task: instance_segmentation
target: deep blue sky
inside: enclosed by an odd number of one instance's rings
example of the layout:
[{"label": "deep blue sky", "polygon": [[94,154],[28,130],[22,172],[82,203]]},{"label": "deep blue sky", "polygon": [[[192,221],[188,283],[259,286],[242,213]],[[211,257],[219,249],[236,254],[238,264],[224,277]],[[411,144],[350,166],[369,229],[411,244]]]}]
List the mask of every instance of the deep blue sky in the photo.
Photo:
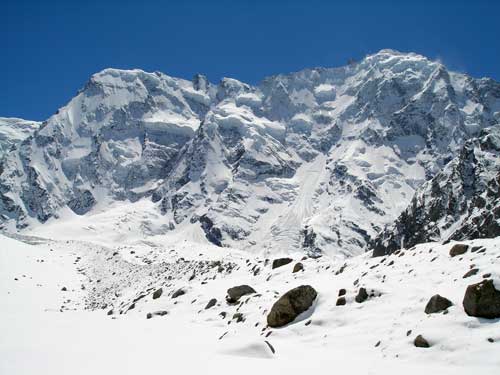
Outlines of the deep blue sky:
[{"label": "deep blue sky", "polygon": [[45,119],[68,101],[93,73],[107,67],[126,68],[139,68],[149,71],[159,70],[167,74],[190,79],[197,72],[205,73],[213,83],[225,75],[255,84],[267,75],[294,71],[307,67],[344,65],[349,58],[359,58],[384,48],[418,52],[432,58],[439,58],[452,69],[466,72],[476,77],[488,76],[500,81],[500,1],[404,1],[319,1],[313,0],[291,1],[152,1],[148,0],[128,1],[84,0],[48,1],[0,0],[0,84],[2,91],[0,98],[0,116],[12,116],[38,120]]}]

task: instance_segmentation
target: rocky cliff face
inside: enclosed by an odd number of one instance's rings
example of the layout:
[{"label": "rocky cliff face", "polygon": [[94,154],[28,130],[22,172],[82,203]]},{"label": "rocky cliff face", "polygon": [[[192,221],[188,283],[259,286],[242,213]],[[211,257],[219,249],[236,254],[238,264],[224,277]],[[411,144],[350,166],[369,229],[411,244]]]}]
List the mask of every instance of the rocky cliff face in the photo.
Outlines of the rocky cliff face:
[{"label": "rocky cliff face", "polygon": [[447,164],[443,170],[417,190],[408,208],[402,212],[395,223],[386,228],[370,245],[374,250],[374,256],[389,254],[402,247],[410,247],[420,243],[433,241],[475,239],[480,238],[492,238],[500,235],[500,127],[494,127],[482,130],[479,138],[468,140],[461,149],[457,157]]},{"label": "rocky cliff face", "polygon": [[500,84],[489,79],[476,79],[449,71],[441,64],[417,55],[384,50],[349,66],[332,69],[318,68],[267,78],[256,87],[228,78],[213,86],[200,74],[190,82],[155,73],[109,69],[93,76],[83,90],[5,160],[0,178],[0,212],[4,226],[22,227],[57,216],[68,208],[79,215],[112,202],[152,199],[171,232],[191,227],[201,228],[210,242],[263,252],[285,252],[301,248],[312,255],[327,254],[341,257],[363,252],[369,240],[390,223],[406,208],[417,188],[436,175],[459,151],[467,140],[480,134],[481,130],[500,123]]},{"label": "rocky cliff face", "polygon": [[14,149],[15,146],[34,133],[36,129],[40,126],[40,123],[35,121],[31,121],[15,118],[4,118],[0,117],[0,159],[6,154]]}]

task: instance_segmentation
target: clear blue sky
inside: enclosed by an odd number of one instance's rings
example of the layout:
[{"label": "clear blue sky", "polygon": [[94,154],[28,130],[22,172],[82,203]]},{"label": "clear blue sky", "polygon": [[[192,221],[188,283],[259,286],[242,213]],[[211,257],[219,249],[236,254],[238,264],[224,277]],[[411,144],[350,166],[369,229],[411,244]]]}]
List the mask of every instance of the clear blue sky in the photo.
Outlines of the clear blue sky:
[{"label": "clear blue sky", "polygon": [[445,1],[346,1],[291,0],[287,1],[158,1],[143,0],[131,1],[82,0],[50,1],[0,0],[1,85],[0,116],[12,116],[38,120],[47,118],[70,99],[92,74],[107,67],[124,68],[139,68],[149,71],[159,70],[167,74],[190,79],[197,71],[206,74],[213,83],[225,75],[254,84],[269,75],[294,71],[307,67],[344,65],[349,58],[359,58],[384,48],[418,52],[432,58],[439,58],[452,69],[466,72],[476,77],[488,76],[500,81],[500,1]]}]

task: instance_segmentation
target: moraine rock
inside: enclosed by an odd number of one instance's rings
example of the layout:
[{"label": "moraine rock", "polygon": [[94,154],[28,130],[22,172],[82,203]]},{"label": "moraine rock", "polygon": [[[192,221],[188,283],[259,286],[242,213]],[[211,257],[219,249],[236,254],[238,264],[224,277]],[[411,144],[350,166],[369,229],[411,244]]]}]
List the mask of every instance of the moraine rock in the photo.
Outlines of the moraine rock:
[{"label": "moraine rock", "polygon": [[251,287],[247,285],[242,285],[234,287],[228,289],[227,292],[226,301],[231,304],[234,304],[238,302],[241,297],[250,294],[256,293],[256,291]]},{"label": "moraine rock", "polygon": [[152,297],[153,299],[157,299],[161,296],[163,292],[162,288],[157,289],[153,294]]},{"label": "moraine rock", "polygon": [[295,264],[293,269],[292,273],[296,273],[300,271],[303,271],[304,269],[303,263],[299,262]]},{"label": "moraine rock", "polygon": [[415,338],[414,343],[415,347],[425,348],[429,348],[430,346],[429,342],[421,335],[419,335]]},{"label": "moraine rock", "polygon": [[340,297],[337,299],[336,306],[341,306],[346,305],[346,301],[345,297]]},{"label": "moraine rock", "polygon": [[473,268],[463,275],[463,278],[467,278],[475,275],[479,272],[479,269],[475,268]]},{"label": "moraine rock", "polygon": [[466,253],[469,247],[468,245],[462,244],[455,244],[450,250],[449,254],[452,258],[453,257]]},{"label": "moraine rock", "polygon": [[267,322],[269,326],[274,328],[286,325],[292,322],[302,313],[306,311],[311,307],[317,296],[316,290],[312,287],[308,285],[302,285],[287,292],[275,302],[267,316]]},{"label": "moraine rock", "polygon": [[277,258],[279,259],[274,259],[272,263],[272,269],[275,269],[288,264],[292,262],[294,260],[290,258]]},{"label": "moraine rock", "polygon": [[217,299],[213,298],[212,298],[207,304],[205,308],[205,310],[210,309],[212,307],[216,305],[217,301]]},{"label": "moraine rock", "polygon": [[358,293],[355,298],[355,301],[359,303],[361,303],[367,300],[369,296],[365,288],[361,287],[358,292]]},{"label": "moraine rock", "polygon": [[428,314],[437,313],[445,310],[449,307],[453,305],[451,301],[450,301],[446,298],[441,296],[437,294],[430,298],[425,308],[425,313]]},{"label": "moraine rock", "polygon": [[470,316],[492,319],[496,318],[500,318],[500,291],[496,289],[493,280],[489,279],[476,284],[469,285],[466,290],[463,301],[463,306],[466,313]]},{"label": "moraine rock", "polygon": [[171,298],[175,299],[176,298],[185,294],[187,292],[181,288],[177,290],[172,294]]}]

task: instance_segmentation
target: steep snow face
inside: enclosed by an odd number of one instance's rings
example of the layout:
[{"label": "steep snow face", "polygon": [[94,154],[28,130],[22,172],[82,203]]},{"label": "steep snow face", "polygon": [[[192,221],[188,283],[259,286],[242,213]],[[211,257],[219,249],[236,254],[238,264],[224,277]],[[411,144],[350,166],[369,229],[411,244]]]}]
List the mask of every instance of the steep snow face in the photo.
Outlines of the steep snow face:
[{"label": "steep snow face", "polygon": [[0,117],[0,159],[7,153],[12,150],[14,146],[15,146],[28,137],[40,126],[40,123],[35,121],[31,121],[15,118],[4,118]]},{"label": "steep snow face", "polygon": [[422,242],[448,240],[457,240],[483,238],[491,238],[500,236],[500,127],[485,128],[481,133],[479,138],[468,140],[460,151],[458,156],[445,166],[443,170],[417,190],[408,208],[370,244],[374,249],[374,256],[391,253],[403,246],[410,247]]},{"label": "steep snow face", "polygon": [[171,78],[160,73],[146,73],[140,70],[128,71],[108,69],[93,76],[80,93],[39,128],[32,137],[21,144],[19,151],[6,158],[0,181],[0,190],[2,197],[0,212],[4,219],[15,219],[19,227],[27,224],[27,218],[33,217],[42,222],[55,215],[63,206],[68,206],[77,214],[84,214],[97,203],[109,200],[135,200],[151,191],[168,172],[180,149],[193,137],[202,117],[207,113],[212,94],[209,88],[203,87],[204,91],[194,89],[192,82]]},{"label": "steep snow face", "polygon": [[4,223],[28,224],[32,216],[43,222],[67,206],[80,215],[96,207],[106,207],[110,200],[134,201],[150,195],[163,217],[166,231],[181,232],[193,227],[203,230],[208,240],[218,245],[231,246],[259,252],[292,252],[300,248],[313,255],[326,254],[343,257],[362,252],[368,241],[405,209],[416,189],[442,169],[466,140],[480,133],[480,129],[500,123],[500,84],[488,79],[476,80],[464,75],[450,72],[441,64],[417,55],[384,50],[349,66],[332,69],[318,68],[267,78],[257,88],[227,77],[214,87],[200,74],[191,82],[139,71],[106,70],[94,76],[84,90],[55,116],[16,154],[6,160],[0,182],[0,207]]}]

